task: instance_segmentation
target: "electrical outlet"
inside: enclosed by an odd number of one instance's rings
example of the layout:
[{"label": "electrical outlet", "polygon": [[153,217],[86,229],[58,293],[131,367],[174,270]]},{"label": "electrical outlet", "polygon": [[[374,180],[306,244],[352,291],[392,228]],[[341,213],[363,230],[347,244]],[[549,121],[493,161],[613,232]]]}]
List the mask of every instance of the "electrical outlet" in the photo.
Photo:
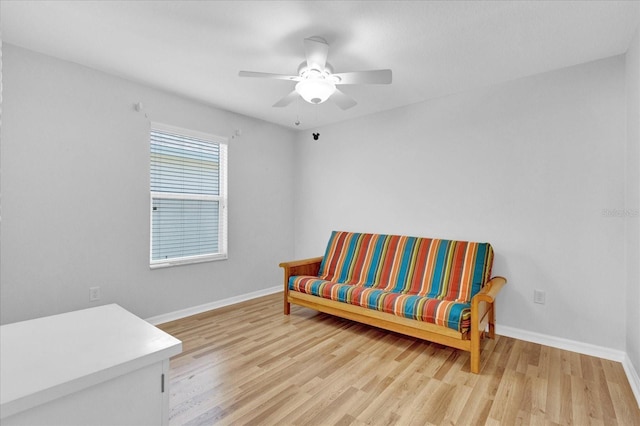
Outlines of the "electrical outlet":
[{"label": "electrical outlet", "polygon": [[545,291],[541,290],[534,290],[534,303],[541,304],[545,304],[545,299],[546,295]]},{"label": "electrical outlet", "polygon": [[100,299],[101,297],[101,291],[99,286],[95,286],[97,287],[91,287],[89,288],[90,292],[90,301],[96,301]]}]

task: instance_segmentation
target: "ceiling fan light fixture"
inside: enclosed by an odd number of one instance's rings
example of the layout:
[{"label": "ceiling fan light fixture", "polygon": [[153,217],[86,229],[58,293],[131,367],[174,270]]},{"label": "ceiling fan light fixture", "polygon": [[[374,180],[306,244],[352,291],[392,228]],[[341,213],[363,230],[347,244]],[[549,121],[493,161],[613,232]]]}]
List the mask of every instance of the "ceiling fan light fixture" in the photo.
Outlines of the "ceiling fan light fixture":
[{"label": "ceiling fan light fixture", "polygon": [[297,82],[295,89],[274,104],[273,107],[286,107],[301,97],[307,102],[313,104],[321,104],[330,98],[340,109],[345,110],[357,105],[356,101],[348,95],[336,88],[337,85],[372,84],[390,84],[392,80],[392,71],[388,69],[372,70],[351,72],[333,73],[333,68],[327,60],[329,46],[325,39],[316,36],[304,39],[305,59],[298,67],[298,75],[289,75],[244,71],[239,72],[240,77],[255,77],[293,81]]},{"label": "ceiling fan light fixture", "polygon": [[324,102],[335,92],[336,88],[334,83],[323,78],[315,78],[311,79],[305,79],[297,83],[294,90],[306,101],[313,104],[320,104]]}]

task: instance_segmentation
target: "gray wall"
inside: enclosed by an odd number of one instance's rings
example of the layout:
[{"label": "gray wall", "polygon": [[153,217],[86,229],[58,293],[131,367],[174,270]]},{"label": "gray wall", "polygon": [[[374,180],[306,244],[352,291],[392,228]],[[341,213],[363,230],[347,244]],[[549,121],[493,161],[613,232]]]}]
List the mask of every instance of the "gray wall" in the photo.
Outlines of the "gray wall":
[{"label": "gray wall", "polygon": [[[5,44],[3,48],[3,101],[1,139],[2,198],[1,281],[1,323],[6,323],[114,302],[144,318],[167,313],[279,285],[282,278],[278,263],[293,256],[293,133],[284,128],[214,108],[84,67]],[[229,260],[153,270],[149,270],[149,120],[228,137],[237,129],[243,130],[239,139],[229,139]],[[89,303],[90,286],[101,286],[102,300]],[[145,113],[137,112],[132,108],[135,102],[143,102]]]},{"label": "gray wall", "polygon": [[[639,196],[638,75],[638,34],[626,57],[616,57],[435,100],[320,129],[320,141],[313,141],[309,132],[296,133],[280,127],[197,103],[159,90],[5,44],[3,48],[3,94],[1,140],[2,237],[0,243],[0,320],[5,323],[89,307],[89,286],[101,286],[103,297],[99,304],[115,302],[146,318],[280,285],[282,273],[276,265],[283,259],[320,255],[332,228],[490,241],[497,251],[494,273],[506,275],[510,282],[500,297],[499,324],[626,351],[638,371],[640,367],[638,217],[603,217],[603,209],[637,209]],[[241,128],[242,136],[229,143],[229,260],[157,270],[148,269],[148,133],[149,119],[228,137]],[[532,304],[533,288],[547,291],[547,305]],[[132,109],[135,102],[143,102],[147,116]]]},{"label": "gray wall", "polygon": [[625,239],[627,282],[627,337],[626,342],[628,355],[636,372],[640,372],[640,250],[640,218],[636,215],[640,208],[640,28],[635,34],[626,56],[627,108],[626,185],[626,211],[630,214],[624,218],[626,222]]},{"label": "gray wall", "polygon": [[[307,134],[300,134],[296,148],[296,257],[320,255],[332,229],[379,232],[491,242],[496,252],[494,274],[507,276],[509,282],[499,297],[499,325],[620,350],[625,350],[626,316],[624,258],[624,220],[619,217],[603,217],[603,210],[624,208],[624,159],[626,134],[625,57],[619,56],[442,98],[318,129],[321,135],[317,143]],[[546,291],[546,305],[533,304],[534,288]]]}]

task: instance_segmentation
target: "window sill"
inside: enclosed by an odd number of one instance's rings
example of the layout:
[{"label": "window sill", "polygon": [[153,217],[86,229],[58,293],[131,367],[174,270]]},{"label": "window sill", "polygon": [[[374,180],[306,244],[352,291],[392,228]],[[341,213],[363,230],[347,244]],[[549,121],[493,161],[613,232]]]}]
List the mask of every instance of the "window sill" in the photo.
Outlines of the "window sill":
[{"label": "window sill", "polygon": [[210,255],[194,257],[186,258],[173,259],[164,261],[155,261],[150,263],[150,269],[158,269],[170,267],[201,263],[219,261],[228,259],[227,254],[218,254],[216,255]]}]

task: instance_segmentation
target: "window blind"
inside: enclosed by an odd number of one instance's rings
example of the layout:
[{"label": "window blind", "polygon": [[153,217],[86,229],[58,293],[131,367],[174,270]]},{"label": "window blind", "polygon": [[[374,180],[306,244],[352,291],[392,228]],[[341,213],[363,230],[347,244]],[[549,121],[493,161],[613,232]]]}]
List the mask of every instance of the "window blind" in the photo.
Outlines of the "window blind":
[{"label": "window blind", "polygon": [[182,263],[226,254],[225,228],[226,222],[224,215],[225,202],[224,185],[224,174],[226,159],[226,145],[209,140],[179,133],[153,129],[150,134],[151,240],[151,264],[160,264],[177,260]]},{"label": "window blind", "polygon": [[219,195],[219,177],[220,149],[219,144],[176,135],[151,131],[151,192]]}]

